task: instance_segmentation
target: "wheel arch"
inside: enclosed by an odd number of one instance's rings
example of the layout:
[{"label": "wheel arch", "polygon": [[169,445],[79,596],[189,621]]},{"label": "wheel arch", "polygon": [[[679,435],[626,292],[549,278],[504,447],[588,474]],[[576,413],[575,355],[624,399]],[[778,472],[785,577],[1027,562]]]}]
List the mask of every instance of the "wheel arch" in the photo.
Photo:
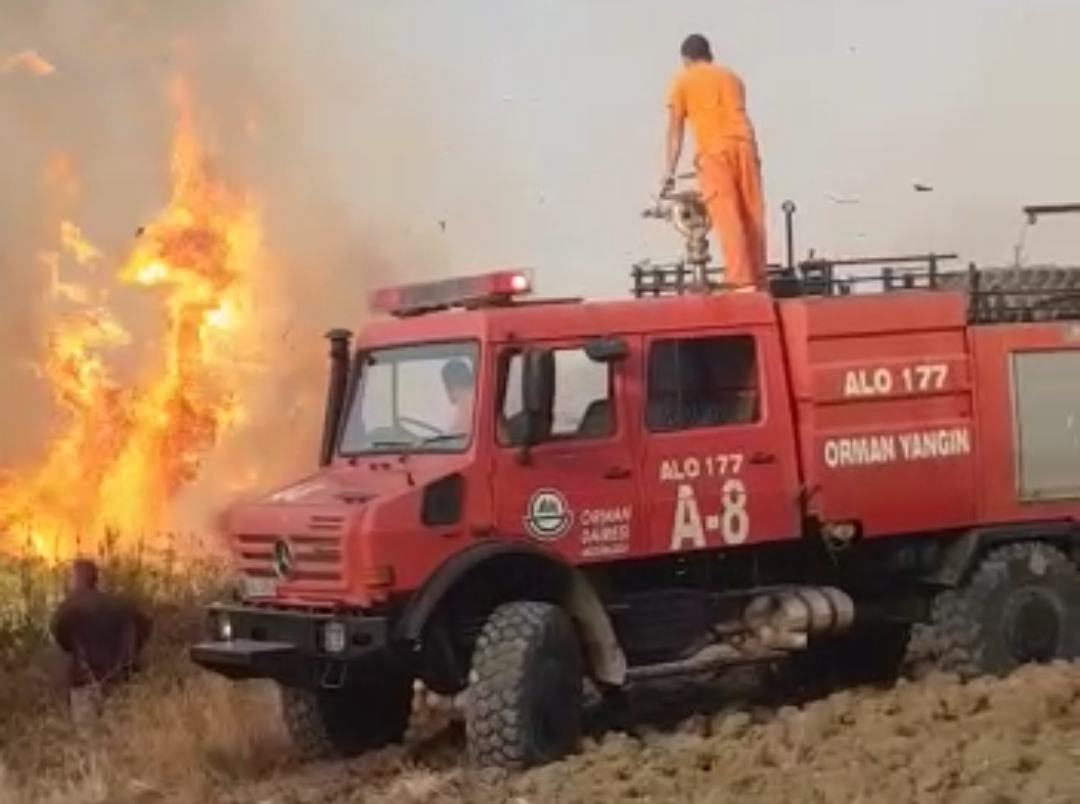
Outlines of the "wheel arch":
[{"label": "wheel arch", "polygon": [[1080,524],[1072,520],[1058,520],[1030,523],[1018,523],[977,528],[968,531],[950,543],[942,552],[933,569],[924,578],[931,585],[944,588],[954,588],[963,584],[978,565],[982,556],[996,547],[1009,543],[1036,541],[1044,541],[1063,548],[1076,559],[1080,550]]},{"label": "wheel arch", "polygon": [[486,578],[497,577],[506,569],[525,570],[539,580],[537,588],[522,589],[520,595],[510,595],[494,601],[495,605],[515,599],[538,599],[562,605],[575,621],[584,643],[591,675],[602,683],[620,686],[625,682],[627,663],[610,619],[597,592],[585,574],[560,556],[529,544],[490,541],[474,545],[452,556],[439,566],[409,602],[395,628],[395,638],[416,645],[444,602]]}]

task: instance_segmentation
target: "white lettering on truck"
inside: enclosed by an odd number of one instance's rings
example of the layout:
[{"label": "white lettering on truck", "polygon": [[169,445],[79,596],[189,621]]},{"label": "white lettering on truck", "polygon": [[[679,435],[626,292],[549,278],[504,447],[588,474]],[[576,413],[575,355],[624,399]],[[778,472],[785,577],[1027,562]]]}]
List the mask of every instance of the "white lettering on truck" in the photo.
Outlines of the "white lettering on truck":
[{"label": "white lettering on truck", "polygon": [[825,464],[832,469],[894,463],[900,461],[939,460],[971,454],[970,430],[964,426],[923,431],[895,434],[846,437],[826,440],[823,447],[823,456]]},{"label": "white lettering on truck", "polygon": [[747,509],[748,496],[745,483],[740,478],[727,478],[721,485],[720,512],[702,517],[693,486],[687,483],[678,486],[670,546],[670,550],[700,549],[707,546],[707,532],[718,532],[725,545],[741,545],[748,539],[750,528],[749,513]]},{"label": "white lettering on truck", "polygon": [[862,369],[846,371],[844,381],[844,397],[883,396],[892,393],[893,387],[893,377],[890,370],[883,368],[875,369]]},{"label": "white lettering on truck", "polygon": [[580,516],[581,534],[581,554],[583,558],[605,558],[626,554],[630,548],[630,524],[632,516],[632,508],[627,506],[613,508],[585,510]]},{"label": "white lettering on truck", "polygon": [[857,398],[862,397],[887,396],[897,392],[906,394],[931,392],[945,389],[949,378],[949,365],[942,363],[907,365],[894,370],[886,367],[852,369],[845,372],[843,383],[843,396]]},{"label": "white lettering on truck", "polygon": [[707,454],[702,457],[690,456],[683,458],[669,458],[661,461],[659,471],[659,481],[664,482],[683,482],[700,478],[703,474],[710,477],[740,475],[744,460],[743,455],[735,453],[729,454]]}]

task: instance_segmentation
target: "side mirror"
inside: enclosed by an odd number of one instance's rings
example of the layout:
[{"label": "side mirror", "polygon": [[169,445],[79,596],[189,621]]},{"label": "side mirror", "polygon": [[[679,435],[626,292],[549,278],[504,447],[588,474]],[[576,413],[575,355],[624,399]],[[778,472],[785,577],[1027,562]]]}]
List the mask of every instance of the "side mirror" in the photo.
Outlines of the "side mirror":
[{"label": "side mirror", "polygon": [[589,359],[598,363],[607,363],[616,362],[626,358],[629,353],[629,344],[624,338],[616,337],[599,337],[588,340],[585,344],[584,351]]},{"label": "side mirror", "polygon": [[521,396],[526,421],[525,444],[530,445],[542,441],[545,437],[551,417],[555,391],[555,360],[553,351],[549,349],[530,348],[522,353],[523,362]]}]

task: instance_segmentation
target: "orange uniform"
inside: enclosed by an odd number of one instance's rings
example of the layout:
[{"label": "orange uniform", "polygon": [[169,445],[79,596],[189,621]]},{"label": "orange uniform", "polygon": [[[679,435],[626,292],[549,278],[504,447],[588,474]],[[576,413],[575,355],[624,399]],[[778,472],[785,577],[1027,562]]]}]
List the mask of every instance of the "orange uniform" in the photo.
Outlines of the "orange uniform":
[{"label": "orange uniform", "polygon": [[716,234],[721,240],[728,282],[737,286],[765,287],[766,278],[765,216],[760,163],[754,130],[745,109],[745,90],[742,80],[731,70],[711,62],[698,62],[690,65],[676,78],[670,92],[669,105],[674,114],[688,122],[697,147],[696,165],[700,189]]}]

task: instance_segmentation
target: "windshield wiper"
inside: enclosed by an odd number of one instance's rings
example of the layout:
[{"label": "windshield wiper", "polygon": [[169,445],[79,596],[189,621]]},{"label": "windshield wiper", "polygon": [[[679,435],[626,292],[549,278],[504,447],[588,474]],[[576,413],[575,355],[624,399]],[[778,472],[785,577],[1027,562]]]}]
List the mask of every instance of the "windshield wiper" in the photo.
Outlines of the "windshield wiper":
[{"label": "windshield wiper", "polygon": [[424,447],[464,438],[465,434],[457,433],[446,433],[413,440],[379,440],[371,442],[370,447],[377,450],[402,450],[405,455],[410,454]]},{"label": "windshield wiper", "polygon": [[405,449],[414,447],[417,443],[416,441],[392,440],[378,440],[371,443],[370,447],[377,449]]},{"label": "windshield wiper", "polygon": [[442,443],[467,437],[461,433],[445,433],[443,434],[435,435],[424,438],[417,442],[416,447],[422,447]]}]

